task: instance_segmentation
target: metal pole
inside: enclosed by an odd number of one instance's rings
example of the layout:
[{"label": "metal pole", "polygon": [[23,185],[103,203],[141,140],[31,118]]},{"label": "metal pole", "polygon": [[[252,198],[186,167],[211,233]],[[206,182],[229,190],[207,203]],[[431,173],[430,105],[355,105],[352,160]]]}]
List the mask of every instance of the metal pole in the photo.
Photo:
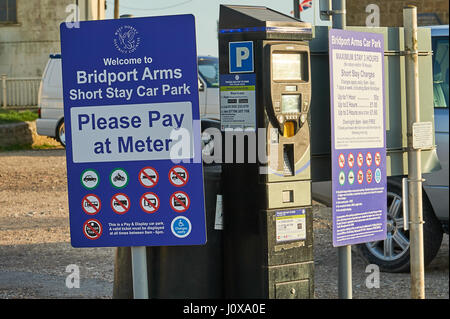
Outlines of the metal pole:
[{"label": "metal pole", "polygon": [[416,299],[425,299],[424,282],[424,260],[423,237],[422,184],[421,159],[421,149],[413,149],[413,123],[420,122],[419,101],[418,60],[417,29],[417,7],[410,5],[403,8],[405,49],[406,90],[407,114],[407,130],[408,152],[408,173],[409,189],[408,194],[410,225],[410,257],[411,279],[411,298]]},{"label": "metal pole", "polygon": [[3,103],[3,107],[6,108],[7,106],[7,95],[6,84],[6,74],[2,74],[1,76],[2,82],[2,87]]},{"label": "metal pole", "polygon": [[[338,247],[338,297],[341,299],[352,299],[352,274],[351,251],[351,244],[346,246]],[[335,29],[346,29],[346,4],[345,0],[332,0],[332,27]]]},{"label": "metal pole", "polygon": [[148,299],[148,285],[147,270],[146,251],[146,247],[142,246],[136,247],[131,247],[132,267],[133,287],[133,291],[134,299]]},{"label": "metal pole", "polygon": [[332,0],[332,27],[335,29],[345,29],[346,27],[346,1],[344,0]]},{"label": "metal pole", "polygon": [[352,266],[351,244],[346,246],[338,247],[338,259],[339,263],[338,268],[338,293],[339,299],[352,299]]},{"label": "metal pole", "polygon": [[[328,0],[328,9],[326,9],[331,11],[333,6],[332,4],[332,0]],[[331,24],[332,26],[333,24],[333,15],[331,14],[330,13],[329,17]]]},{"label": "metal pole", "polygon": [[299,2],[299,0],[293,0],[293,8],[294,16],[295,18],[300,19]]},{"label": "metal pole", "polygon": [[119,17],[119,0],[114,0],[114,19],[118,19]]}]

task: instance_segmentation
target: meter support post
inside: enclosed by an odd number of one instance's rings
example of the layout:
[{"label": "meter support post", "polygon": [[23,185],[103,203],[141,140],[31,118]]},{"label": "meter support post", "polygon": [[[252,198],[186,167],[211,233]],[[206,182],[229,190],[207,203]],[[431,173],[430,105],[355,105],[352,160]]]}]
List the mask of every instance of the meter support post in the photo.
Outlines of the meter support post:
[{"label": "meter support post", "polygon": [[352,299],[352,266],[351,245],[345,245],[347,246],[338,247],[338,263],[339,261],[338,270],[338,293],[339,299]]},{"label": "meter support post", "polygon": [[7,106],[7,93],[6,80],[7,76],[6,74],[2,74],[1,77],[2,84],[3,98],[3,108],[6,108]]},{"label": "meter support post", "polygon": [[293,7],[294,17],[298,19],[300,19],[300,15],[299,4],[300,0],[293,0]]},{"label": "meter support post", "polygon": [[346,27],[346,0],[332,0],[332,9],[331,13],[332,17],[332,27],[335,29],[345,29]]},{"label": "meter support post", "polygon": [[146,247],[142,246],[134,246],[136,247],[131,247],[132,267],[133,289],[133,293],[134,299],[148,299],[148,283],[147,272],[146,251]]},{"label": "meter support post", "polygon": [[[338,295],[340,299],[352,299],[352,273],[351,250],[351,245],[344,246],[338,247]],[[335,29],[346,29],[346,0],[332,0],[332,13],[333,17],[332,22],[332,27]]]},{"label": "meter support post", "polygon": [[119,0],[114,0],[114,19],[119,19]]},{"label": "meter support post", "polygon": [[423,218],[422,195],[421,149],[413,149],[413,123],[420,122],[419,101],[419,77],[417,33],[417,7],[410,5],[403,8],[405,51],[406,94],[407,108],[407,132],[408,154],[408,195],[410,226],[410,257],[411,279],[411,298],[416,299],[425,299],[424,280],[424,258],[423,235]]}]

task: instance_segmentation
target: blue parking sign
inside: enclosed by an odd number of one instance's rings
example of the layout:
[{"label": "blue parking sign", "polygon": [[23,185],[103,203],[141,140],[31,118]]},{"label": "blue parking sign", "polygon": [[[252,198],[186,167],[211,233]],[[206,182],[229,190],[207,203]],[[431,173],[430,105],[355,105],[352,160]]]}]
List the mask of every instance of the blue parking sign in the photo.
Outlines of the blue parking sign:
[{"label": "blue parking sign", "polygon": [[229,42],[229,63],[230,73],[241,73],[254,72],[253,42],[252,41],[247,41],[243,42]]},{"label": "blue parking sign", "polygon": [[166,246],[197,245],[206,243],[206,233],[203,176],[201,153],[201,129],[198,96],[198,81],[195,24],[193,15],[168,16],[80,22],[79,28],[71,28],[62,22],[61,30],[64,112],[67,145],[66,152],[71,242],[74,247]]}]

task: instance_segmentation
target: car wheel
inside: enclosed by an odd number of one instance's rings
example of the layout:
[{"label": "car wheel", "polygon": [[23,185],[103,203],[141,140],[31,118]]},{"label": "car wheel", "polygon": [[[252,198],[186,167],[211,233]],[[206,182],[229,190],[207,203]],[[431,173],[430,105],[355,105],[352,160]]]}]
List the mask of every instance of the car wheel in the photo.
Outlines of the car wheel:
[{"label": "car wheel", "polygon": [[65,128],[64,119],[62,119],[58,126],[56,131],[57,135],[57,140],[61,143],[64,148],[66,147],[65,130]]},{"label": "car wheel", "polygon": [[[387,235],[386,240],[366,243],[358,245],[358,249],[365,260],[369,263],[378,265],[382,271],[389,272],[410,272],[410,249],[409,230],[405,230],[403,226],[403,205],[401,184],[397,181],[388,181],[387,194]],[[429,203],[425,193],[423,193],[423,219],[425,223],[423,225],[424,249],[424,262],[426,267],[435,257],[440,247],[442,241],[443,233],[440,223],[435,216],[431,206]]]}]

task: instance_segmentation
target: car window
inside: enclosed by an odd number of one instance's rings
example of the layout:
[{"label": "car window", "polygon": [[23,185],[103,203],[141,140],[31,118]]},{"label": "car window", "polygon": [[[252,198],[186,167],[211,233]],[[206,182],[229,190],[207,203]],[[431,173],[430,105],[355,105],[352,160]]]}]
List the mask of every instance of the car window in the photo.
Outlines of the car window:
[{"label": "car window", "polygon": [[198,62],[199,73],[201,74],[202,78],[206,81],[207,87],[211,87],[218,88],[219,86],[219,78],[218,61],[215,59],[200,59]]},{"label": "car window", "polygon": [[61,63],[61,59],[54,59],[52,62],[52,67],[49,71],[49,81],[48,85],[52,87],[59,88],[63,87],[62,86],[62,74]]},{"label": "car window", "polygon": [[448,108],[449,102],[449,38],[444,36],[438,37],[433,37],[432,43],[433,47],[433,83],[434,103],[434,107],[439,108]]}]

